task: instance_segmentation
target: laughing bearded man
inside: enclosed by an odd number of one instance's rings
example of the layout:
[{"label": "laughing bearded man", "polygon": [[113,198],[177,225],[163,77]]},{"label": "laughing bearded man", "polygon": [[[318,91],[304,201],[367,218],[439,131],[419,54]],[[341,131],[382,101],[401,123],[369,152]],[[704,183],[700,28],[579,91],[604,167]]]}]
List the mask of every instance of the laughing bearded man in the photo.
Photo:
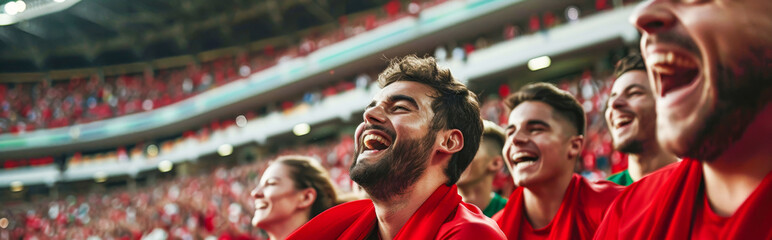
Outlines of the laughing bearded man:
[{"label": "laughing bearded man", "polygon": [[472,160],[478,148],[483,127],[476,95],[452,77],[448,69],[438,68],[434,59],[408,56],[401,59],[393,60],[388,68],[378,76],[378,81],[382,89],[367,107],[363,115],[364,121],[356,130],[357,147],[355,159],[350,169],[351,178],[365,190],[371,199],[355,201],[337,206],[319,215],[291,235],[290,239],[506,239],[493,220],[486,217],[476,206],[462,202],[455,184],[459,177]]}]

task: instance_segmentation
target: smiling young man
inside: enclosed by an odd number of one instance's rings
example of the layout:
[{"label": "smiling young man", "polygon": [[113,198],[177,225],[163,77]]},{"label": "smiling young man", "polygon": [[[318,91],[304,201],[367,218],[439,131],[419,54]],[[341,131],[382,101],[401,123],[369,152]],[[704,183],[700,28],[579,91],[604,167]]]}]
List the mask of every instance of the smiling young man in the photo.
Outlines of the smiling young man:
[{"label": "smiling young man", "polygon": [[656,101],[658,140],[665,148],[683,159],[680,163],[671,165],[655,172],[628,187],[611,206],[595,239],[772,239],[772,224],[768,221],[772,213],[772,116],[772,107],[769,103],[772,96],[772,60],[772,0],[705,0],[701,1],[652,1],[644,3],[630,19],[642,33],[641,46]]},{"label": "smiling young man", "polygon": [[490,121],[484,120],[484,130],[479,149],[469,166],[460,177],[457,183],[458,189],[463,201],[469,203],[473,204],[480,208],[486,216],[491,217],[503,208],[507,204],[507,199],[492,191],[494,178],[499,171],[501,171],[504,166],[502,155],[503,146],[506,139],[504,131],[501,127]]},{"label": "smiling young man", "polygon": [[357,127],[356,136],[357,141],[355,160],[350,169],[351,178],[365,190],[371,199],[355,201],[340,205],[321,214],[291,235],[288,239],[506,239],[494,222],[485,216],[477,207],[463,202],[457,191],[455,183],[472,160],[478,148],[483,128],[476,95],[452,77],[448,69],[438,68],[434,59],[409,56],[391,62],[390,66],[379,76],[378,81],[382,89],[367,107],[363,116],[364,122]]},{"label": "smiling young man", "polygon": [[677,157],[663,149],[656,140],[656,117],[654,96],[651,90],[644,62],[640,54],[631,54],[618,62],[615,72],[617,78],[613,83],[610,96],[606,107],[605,116],[613,142],[614,149],[628,155],[628,168],[607,178],[608,180],[623,186],[627,186],[656,170],[678,161]]},{"label": "smiling young man", "polygon": [[590,182],[574,172],[574,166],[583,148],[585,125],[585,114],[583,108],[575,98],[566,92],[546,83],[537,83],[524,86],[521,90],[508,97],[505,102],[511,111],[506,129],[507,140],[503,151],[505,162],[511,173],[515,184],[519,186],[512,194],[505,208],[493,217],[509,239],[591,239],[601,221],[607,207],[621,191],[622,187],[608,181]]}]

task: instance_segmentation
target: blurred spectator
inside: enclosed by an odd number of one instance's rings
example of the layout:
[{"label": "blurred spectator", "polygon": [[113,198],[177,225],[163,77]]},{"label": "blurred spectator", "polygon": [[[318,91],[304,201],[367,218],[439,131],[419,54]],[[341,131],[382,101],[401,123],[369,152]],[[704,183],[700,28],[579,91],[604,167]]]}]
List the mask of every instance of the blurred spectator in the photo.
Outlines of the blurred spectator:
[{"label": "blurred spectator", "polygon": [[509,40],[513,39],[518,36],[519,32],[517,26],[511,24],[507,24],[504,28],[503,33],[502,35],[504,40]]},{"label": "blurred spectator", "polygon": [[266,231],[270,240],[278,240],[285,239],[289,234],[312,218],[329,208],[338,204],[337,193],[326,170],[313,157],[297,156],[283,156],[278,159],[266,169],[257,187],[250,193],[255,200],[255,214],[252,220],[253,225]]},{"label": "blurred spectator", "polygon": [[384,9],[387,14],[389,18],[395,18],[399,13],[401,9],[401,2],[398,0],[390,0],[389,2],[384,5]]},{"label": "blurred spectator", "polygon": [[536,14],[532,14],[529,20],[529,29],[530,33],[533,33],[538,31],[541,30],[541,27],[538,15]]}]

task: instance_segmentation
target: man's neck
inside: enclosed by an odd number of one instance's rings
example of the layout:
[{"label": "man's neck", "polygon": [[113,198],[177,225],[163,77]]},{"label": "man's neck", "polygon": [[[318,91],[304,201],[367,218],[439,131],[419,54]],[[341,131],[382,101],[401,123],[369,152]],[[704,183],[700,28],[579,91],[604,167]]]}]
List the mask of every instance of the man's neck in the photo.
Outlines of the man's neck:
[{"label": "man's neck", "polygon": [[414,184],[407,189],[405,193],[386,200],[379,200],[373,199],[374,206],[376,212],[378,228],[381,239],[393,239],[410,218],[419,208],[443,182],[446,178],[443,172],[432,172],[428,170]]},{"label": "man's neck", "polygon": [[463,201],[467,203],[470,203],[478,207],[483,210],[488,206],[492,198],[492,191],[493,175],[487,175],[476,181],[465,184],[457,184],[458,189]]},{"label": "man's neck", "polygon": [[295,230],[300,227],[304,224],[309,220],[309,215],[310,211],[306,211],[306,212],[298,214],[294,214],[284,221],[274,224],[271,226],[264,229],[269,236],[269,240],[281,240],[285,239]]},{"label": "man's neck", "polygon": [[532,186],[524,188],[524,193],[525,211],[528,219],[534,229],[539,229],[548,225],[556,215],[560,207],[572,177],[571,172],[560,176],[552,181],[536,186]]},{"label": "man's neck", "polygon": [[749,125],[739,140],[735,142],[715,160],[708,162],[703,162],[703,166],[706,194],[712,209],[721,216],[731,216],[761,183],[765,177],[772,171],[772,149],[769,145],[772,141],[772,127],[769,123],[772,119],[772,104],[767,104]]},{"label": "man's neck", "polygon": [[656,141],[652,139],[653,141],[646,144],[644,148],[646,151],[639,153],[632,153],[628,154],[628,173],[633,181],[637,181],[649,174],[661,168],[678,161],[678,158],[674,155],[666,152]]}]

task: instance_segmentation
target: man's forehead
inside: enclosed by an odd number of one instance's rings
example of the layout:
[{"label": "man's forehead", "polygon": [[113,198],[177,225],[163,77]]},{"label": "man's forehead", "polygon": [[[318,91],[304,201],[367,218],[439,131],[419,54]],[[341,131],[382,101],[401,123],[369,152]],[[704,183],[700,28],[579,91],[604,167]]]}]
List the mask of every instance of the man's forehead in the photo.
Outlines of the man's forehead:
[{"label": "man's forehead", "polygon": [[548,104],[538,101],[527,101],[520,104],[513,109],[510,113],[508,124],[513,125],[524,124],[530,121],[534,120],[538,120],[546,122],[553,118],[553,108]]},{"label": "man's forehead", "polygon": [[434,89],[424,84],[416,82],[408,81],[397,81],[381,89],[376,95],[373,99],[373,101],[378,102],[386,101],[393,96],[398,95],[402,95],[411,97],[416,100],[420,104],[426,100],[431,100],[430,94],[434,92]]},{"label": "man's forehead", "polygon": [[628,88],[633,87],[638,87],[643,88],[646,90],[650,88],[649,83],[648,76],[646,72],[641,70],[633,70],[625,73],[615,80],[612,87],[612,92],[621,92]]}]

